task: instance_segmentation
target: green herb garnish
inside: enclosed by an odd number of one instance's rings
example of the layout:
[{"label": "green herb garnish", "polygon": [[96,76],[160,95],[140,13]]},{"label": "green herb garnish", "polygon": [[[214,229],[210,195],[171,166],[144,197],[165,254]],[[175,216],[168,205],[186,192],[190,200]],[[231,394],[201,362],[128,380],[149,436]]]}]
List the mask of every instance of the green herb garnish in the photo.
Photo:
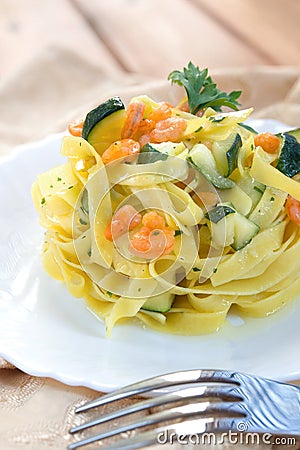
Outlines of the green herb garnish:
[{"label": "green herb garnish", "polygon": [[45,198],[43,197],[41,200],[41,204],[44,205],[46,202]]},{"label": "green herb garnish", "polygon": [[238,110],[238,106],[240,105],[237,100],[241,96],[241,91],[233,91],[228,94],[219,90],[216,84],[208,74],[208,69],[201,70],[191,62],[189,62],[188,67],[184,67],[182,71],[177,70],[173,71],[169,74],[168,78],[172,83],[176,83],[181,86],[184,86],[187,94],[191,114],[195,114],[201,110],[210,107],[217,111],[221,111],[221,107],[224,106],[228,107],[234,110]]}]

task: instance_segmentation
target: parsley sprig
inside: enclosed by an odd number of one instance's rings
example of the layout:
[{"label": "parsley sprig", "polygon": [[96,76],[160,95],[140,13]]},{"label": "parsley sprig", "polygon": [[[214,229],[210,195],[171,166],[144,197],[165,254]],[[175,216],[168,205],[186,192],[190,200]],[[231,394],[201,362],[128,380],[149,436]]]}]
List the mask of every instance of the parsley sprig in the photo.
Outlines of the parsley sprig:
[{"label": "parsley sprig", "polygon": [[187,94],[191,114],[195,114],[200,110],[210,107],[217,111],[221,111],[221,107],[225,106],[237,111],[239,104],[237,100],[241,95],[241,91],[233,91],[228,94],[219,90],[216,84],[208,74],[208,69],[201,70],[191,62],[189,62],[188,67],[184,67],[182,71],[176,70],[171,72],[168,77],[172,82],[184,87]]}]

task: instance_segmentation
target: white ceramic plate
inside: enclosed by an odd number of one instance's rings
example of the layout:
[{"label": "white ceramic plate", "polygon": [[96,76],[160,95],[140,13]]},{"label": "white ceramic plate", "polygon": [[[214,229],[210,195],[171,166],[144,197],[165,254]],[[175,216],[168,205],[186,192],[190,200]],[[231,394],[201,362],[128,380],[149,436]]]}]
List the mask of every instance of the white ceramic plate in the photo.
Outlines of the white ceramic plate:
[{"label": "white ceramic plate", "polygon": [[[72,385],[82,385],[105,391],[160,373],[191,368],[219,368],[243,371],[282,380],[294,379],[300,376],[299,346],[300,338],[300,299],[294,301],[277,314],[265,319],[249,319],[245,324],[238,318],[231,317],[224,327],[217,334],[195,337],[184,337],[161,334],[138,326],[116,326],[110,340],[106,340],[104,325],[86,309],[83,301],[71,297],[62,284],[53,280],[45,274],[41,266],[40,255],[43,238],[43,233],[31,200],[30,187],[38,174],[61,162],[59,152],[61,135],[53,135],[40,142],[20,147],[10,158],[0,161],[0,208],[1,212],[0,239],[0,354],[21,369],[31,374],[50,377]],[[282,124],[270,120],[250,123],[257,129],[276,132],[284,129]]]}]

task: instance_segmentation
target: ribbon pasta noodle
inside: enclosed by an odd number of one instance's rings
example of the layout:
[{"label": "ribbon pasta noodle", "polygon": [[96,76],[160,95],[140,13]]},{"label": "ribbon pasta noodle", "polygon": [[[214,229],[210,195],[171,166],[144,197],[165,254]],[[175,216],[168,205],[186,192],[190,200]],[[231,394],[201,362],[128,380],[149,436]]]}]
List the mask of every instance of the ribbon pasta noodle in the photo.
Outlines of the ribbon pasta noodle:
[{"label": "ribbon pasta noodle", "polygon": [[[132,100],[131,104],[145,103],[144,114],[139,126],[130,137],[123,137],[129,118],[125,111],[105,118],[98,128],[108,141],[109,132],[114,133],[104,151],[97,151],[90,138],[70,135],[63,138],[61,153],[68,161],[38,176],[32,188],[32,195],[42,226],[46,229],[42,259],[44,266],[50,276],[65,283],[73,297],[83,297],[89,309],[105,321],[108,337],[116,323],[129,320],[140,321],[148,327],[167,333],[195,335],[214,332],[224,324],[229,310],[234,306],[240,314],[255,317],[264,317],[276,311],[300,293],[299,271],[300,267],[300,228],[288,212],[288,196],[300,201],[300,184],[296,177],[288,176],[276,167],[283,144],[271,155],[256,141],[257,135],[242,125],[252,111],[246,110],[223,114],[207,108],[201,118],[177,108],[164,106],[164,111],[170,108],[168,119],[184,125],[180,136],[166,133],[165,140],[151,139],[154,130],[161,130],[153,118],[161,106],[144,95]],[[117,217],[129,205],[139,223],[132,229],[129,221],[126,231],[111,239],[109,234],[116,222],[121,223]],[[123,150],[131,139],[140,150],[131,157],[114,158],[107,164],[108,152],[113,153],[113,145]],[[152,254],[156,240],[163,234],[164,246],[158,255]],[[139,130],[153,120],[147,143],[142,143],[144,137]],[[145,224],[151,218],[163,224],[148,230]],[[136,242],[148,245],[145,256],[134,247]]]}]

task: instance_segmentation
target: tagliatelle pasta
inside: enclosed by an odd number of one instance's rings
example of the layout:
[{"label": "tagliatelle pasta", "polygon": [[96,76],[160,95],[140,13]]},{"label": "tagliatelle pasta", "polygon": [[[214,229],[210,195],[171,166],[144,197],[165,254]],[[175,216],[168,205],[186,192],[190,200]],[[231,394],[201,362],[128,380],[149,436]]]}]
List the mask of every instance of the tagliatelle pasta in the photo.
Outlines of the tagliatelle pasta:
[{"label": "tagliatelle pasta", "polygon": [[[276,311],[300,293],[299,269],[300,227],[287,207],[288,194],[300,201],[300,183],[277,167],[288,150],[284,135],[280,137],[277,152],[271,155],[255,143],[256,133],[243,125],[252,110],[222,113],[206,107],[201,117],[142,96],[132,100],[131,104],[139,103],[140,117],[131,123],[130,132],[123,133],[131,118],[120,108],[101,118],[94,127],[90,127],[87,137],[67,136],[63,138],[61,154],[68,159],[65,163],[39,176],[32,188],[32,195],[42,226],[46,229],[42,263],[51,277],[64,282],[73,297],[83,297],[90,309],[105,321],[108,336],[116,323],[126,320],[139,320],[147,326],[163,332],[194,335],[213,332],[222,326],[232,305],[242,314],[261,318]],[[97,138],[107,143],[104,152],[98,152]],[[109,147],[110,160],[104,164],[102,156]],[[114,144],[123,155],[114,159]],[[132,141],[137,143],[139,151],[132,155]],[[179,118],[181,131],[174,135]],[[165,139],[158,139],[159,133],[165,133]]]}]

